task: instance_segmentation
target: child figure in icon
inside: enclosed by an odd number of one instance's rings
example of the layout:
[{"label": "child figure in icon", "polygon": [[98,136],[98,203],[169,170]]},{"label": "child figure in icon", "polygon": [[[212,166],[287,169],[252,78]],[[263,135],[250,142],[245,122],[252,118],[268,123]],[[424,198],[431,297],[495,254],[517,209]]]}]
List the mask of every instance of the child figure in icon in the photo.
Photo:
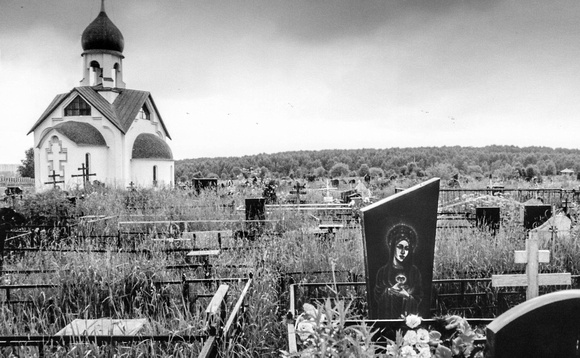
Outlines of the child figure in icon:
[{"label": "child figure in icon", "polygon": [[423,296],[421,277],[420,270],[413,264],[414,252],[417,247],[417,233],[411,226],[401,223],[394,226],[387,231],[386,237],[389,255],[387,263],[378,270],[376,280],[376,285],[374,291],[374,295],[378,305],[378,313],[380,318],[400,318],[410,314],[417,314],[419,305]]}]

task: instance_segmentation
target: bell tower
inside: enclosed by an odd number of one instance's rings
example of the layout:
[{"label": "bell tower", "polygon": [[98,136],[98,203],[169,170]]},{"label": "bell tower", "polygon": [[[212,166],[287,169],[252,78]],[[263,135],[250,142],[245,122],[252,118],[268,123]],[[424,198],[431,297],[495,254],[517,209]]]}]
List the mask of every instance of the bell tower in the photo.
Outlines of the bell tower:
[{"label": "bell tower", "polygon": [[122,64],[124,44],[124,39],[122,34],[119,30],[108,17],[105,11],[104,0],[101,0],[101,7],[100,12],[97,17],[93,20],[83,32],[81,42],[83,50],[82,56],[83,60],[83,78],[80,82],[80,86],[101,86],[105,88],[125,88],[125,84],[123,81],[123,68]]}]

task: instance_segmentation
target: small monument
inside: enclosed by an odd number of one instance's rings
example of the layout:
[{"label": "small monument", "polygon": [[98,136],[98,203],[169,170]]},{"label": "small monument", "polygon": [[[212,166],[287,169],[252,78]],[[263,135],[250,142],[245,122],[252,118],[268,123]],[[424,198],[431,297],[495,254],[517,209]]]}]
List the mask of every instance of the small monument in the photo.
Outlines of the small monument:
[{"label": "small monument", "polygon": [[500,207],[476,207],[476,222],[478,227],[482,229],[486,229],[495,232],[499,229],[500,223]]},{"label": "small monument", "polygon": [[543,224],[547,219],[551,217],[552,213],[552,209],[550,205],[524,205],[524,228],[528,230],[534,229]]},{"label": "small monument", "polygon": [[571,236],[572,220],[567,216],[563,213],[559,213],[554,215],[544,223],[537,228],[538,233],[540,238],[542,242],[550,241],[554,239],[563,240],[570,240]]},{"label": "small monument", "polygon": [[387,319],[400,318],[408,314],[418,314],[424,317],[430,317],[430,301],[439,191],[440,178],[434,178],[384,199],[361,209],[365,253],[366,275],[369,315],[370,319]]},{"label": "small monument", "polygon": [[253,238],[262,234],[266,218],[265,209],[265,198],[245,198],[245,206],[246,230],[248,234]]}]

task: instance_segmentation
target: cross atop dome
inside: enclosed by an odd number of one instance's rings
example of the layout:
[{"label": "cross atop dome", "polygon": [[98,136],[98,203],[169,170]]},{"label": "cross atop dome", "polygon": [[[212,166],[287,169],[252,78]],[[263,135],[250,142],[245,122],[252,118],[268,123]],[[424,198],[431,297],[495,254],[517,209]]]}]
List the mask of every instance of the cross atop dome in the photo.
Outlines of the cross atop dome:
[{"label": "cross atop dome", "polygon": [[104,0],[101,0],[101,9],[98,15],[84,31],[82,35],[82,44],[83,50],[106,50],[122,52],[124,48],[124,39],[122,34],[119,30],[108,17],[105,10]]},{"label": "cross atop dome", "polygon": [[81,86],[97,86],[101,85],[106,88],[125,88],[125,84],[122,79],[122,64],[124,45],[124,39],[122,33],[106,14],[104,0],[101,0],[101,8],[98,15],[87,27],[83,32],[81,39],[81,43],[83,50],[83,78],[81,81]]}]

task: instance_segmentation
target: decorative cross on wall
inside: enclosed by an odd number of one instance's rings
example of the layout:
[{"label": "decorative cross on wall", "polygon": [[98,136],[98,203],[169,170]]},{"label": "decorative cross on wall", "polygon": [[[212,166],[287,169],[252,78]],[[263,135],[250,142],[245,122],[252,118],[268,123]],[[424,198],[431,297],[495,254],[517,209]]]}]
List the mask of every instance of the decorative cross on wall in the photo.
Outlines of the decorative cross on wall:
[{"label": "decorative cross on wall", "polygon": [[64,169],[62,163],[67,163],[67,153],[66,148],[62,148],[62,144],[61,141],[52,139],[50,146],[47,150],[47,159],[49,163],[49,170],[61,172],[64,177]]}]

